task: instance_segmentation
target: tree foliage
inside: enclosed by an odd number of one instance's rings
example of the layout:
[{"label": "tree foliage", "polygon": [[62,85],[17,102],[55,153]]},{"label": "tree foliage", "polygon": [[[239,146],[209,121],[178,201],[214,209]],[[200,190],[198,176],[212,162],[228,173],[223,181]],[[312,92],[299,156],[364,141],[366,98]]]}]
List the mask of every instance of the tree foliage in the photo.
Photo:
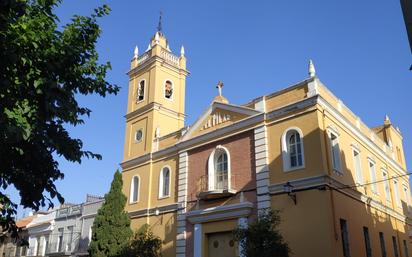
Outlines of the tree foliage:
[{"label": "tree foliage", "polygon": [[280,223],[279,211],[268,210],[263,212],[259,215],[259,219],[245,228],[243,227],[238,227],[234,232],[235,239],[237,240],[242,247],[242,254],[246,257],[288,257],[290,252],[288,245],[285,241],[277,228]]},{"label": "tree foliage", "polygon": [[150,228],[148,224],[144,224],[138,231],[136,231],[128,246],[123,251],[122,257],[161,257],[161,250],[162,242],[160,238],[154,235]]},{"label": "tree foliage", "polygon": [[116,171],[112,182],[110,191],[105,196],[105,201],[99,210],[92,227],[92,240],[89,247],[89,253],[91,257],[112,257],[121,255],[123,251],[128,244],[133,233],[130,227],[130,220],[128,215],[124,209],[127,200],[126,196],[122,193],[122,176],[120,172]]},{"label": "tree foliage", "polygon": [[61,24],[54,12],[61,2],[60,0],[0,0],[0,7],[0,188],[0,222],[3,228],[10,229],[14,224],[11,217],[16,214],[16,204],[3,192],[12,185],[18,190],[21,198],[20,204],[36,210],[45,206],[53,207],[52,199],[56,198],[61,202],[65,201],[55,186],[55,181],[64,177],[55,158],[60,156],[71,162],[81,162],[82,156],[100,159],[100,155],[84,150],[82,140],[70,137],[65,125],[74,126],[84,123],[83,117],[90,115],[91,110],[78,104],[76,95],[96,94],[104,97],[108,94],[116,94],[120,88],[106,81],[106,73],[111,68],[110,63],[100,64],[95,46],[101,30],[97,22],[99,18],[109,13],[108,6],[99,7],[89,16],[74,16],[68,24]]}]

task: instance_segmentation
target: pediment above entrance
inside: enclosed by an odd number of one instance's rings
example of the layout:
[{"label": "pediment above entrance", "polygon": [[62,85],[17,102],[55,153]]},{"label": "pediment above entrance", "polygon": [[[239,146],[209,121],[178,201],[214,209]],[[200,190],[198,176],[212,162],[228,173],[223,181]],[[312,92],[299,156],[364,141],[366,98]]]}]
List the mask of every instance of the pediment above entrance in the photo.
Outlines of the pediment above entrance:
[{"label": "pediment above entrance", "polygon": [[182,141],[204,134],[208,133],[217,129],[232,125],[232,124],[251,116],[261,113],[261,112],[256,110],[240,106],[233,105],[219,102],[213,102],[206,112],[196,121],[194,125],[190,127],[187,133],[183,136]]}]

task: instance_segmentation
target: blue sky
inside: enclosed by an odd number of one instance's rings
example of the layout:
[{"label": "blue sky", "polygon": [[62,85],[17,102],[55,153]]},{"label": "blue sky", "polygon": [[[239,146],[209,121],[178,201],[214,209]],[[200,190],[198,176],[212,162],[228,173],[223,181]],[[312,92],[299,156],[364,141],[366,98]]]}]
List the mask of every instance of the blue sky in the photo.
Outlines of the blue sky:
[{"label": "blue sky", "polygon": [[[191,73],[187,80],[186,103],[187,124],[191,124],[207,107],[216,94],[215,84],[220,79],[226,84],[222,92],[233,104],[242,104],[255,97],[273,92],[306,78],[308,60],[313,59],[320,79],[350,108],[370,127],[381,125],[385,114],[389,115],[393,123],[402,129],[407,163],[411,165],[412,141],[412,124],[410,120],[410,101],[412,74],[408,69],[412,61],[399,1],[354,0],[340,1],[271,1],[223,1],[219,0],[203,1],[173,1],[169,0],[147,1],[94,1],[66,0],[57,11],[63,23],[67,22],[73,14],[90,14],[95,7],[106,2],[112,9],[111,15],[101,19],[102,35],[98,42],[98,50],[102,61],[111,61],[113,68],[107,79],[123,88],[119,95],[102,98],[92,96],[79,97],[80,102],[94,111],[84,126],[69,129],[72,135],[83,140],[84,148],[102,154],[103,161],[84,159],[81,165],[61,161],[60,166],[65,174],[65,179],[56,183],[67,202],[79,203],[84,200],[87,193],[101,195],[107,192],[114,172],[123,158],[124,135],[128,80],[126,73],[129,67],[135,45],[142,51],[146,49],[147,45],[157,26],[159,10],[163,10],[163,29],[173,52],[178,53],[181,45],[185,46],[188,68]],[[16,198],[16,193],[11,191],[12,196]]]}]

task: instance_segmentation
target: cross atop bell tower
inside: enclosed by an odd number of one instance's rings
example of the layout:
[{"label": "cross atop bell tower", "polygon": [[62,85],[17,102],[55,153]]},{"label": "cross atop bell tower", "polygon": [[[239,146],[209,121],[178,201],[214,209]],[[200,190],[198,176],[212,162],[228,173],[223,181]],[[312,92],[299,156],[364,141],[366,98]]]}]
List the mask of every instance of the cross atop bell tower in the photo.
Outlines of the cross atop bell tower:
[{"label": "cross atop bell tower", "polygon": [[129,78],[128,107],[126,117],[126,133],[124,159],[127,160],[157,150],[155,142],[158,138],[179,130],[184,127],[185,113],[185,80],[188,73],[186,69],[186,59],[183,46],[180,51],[180,55],[175,55],[170,48],[168,41],[162,30],[162,12],[160,12],[159,20],[157,30],[150,40],[148,47],[144,53],[139,53],[138,47],[135,48],[131,62],[130,71],[128,72]]},{"label": "cross atop bell tower", "polygon": [[158,32],[162,32],[162,11],[160,11],[159,20],[158,24],[157,29]]}]

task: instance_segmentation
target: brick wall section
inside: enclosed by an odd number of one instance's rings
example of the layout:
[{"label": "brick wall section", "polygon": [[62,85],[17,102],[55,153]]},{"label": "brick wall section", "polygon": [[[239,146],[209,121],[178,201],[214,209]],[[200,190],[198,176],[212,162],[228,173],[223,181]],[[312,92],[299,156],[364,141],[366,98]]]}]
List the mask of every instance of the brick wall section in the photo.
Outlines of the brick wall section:
[{"label": "brick wall section", "polygon": [[230,153],[231,163],[231,177],[232,188],[238,191],[248,190],[256,188],[255,158],[254,147],[254,135],[253,130],[251,131],[245,132],[223,140],[199,147],[188,152],[189,159],[188,184],[188,190],[187,201],[196,201],[201,177],[207,175],[208,165],[208,159],[213,150],[219,145],[226,147]]}]

